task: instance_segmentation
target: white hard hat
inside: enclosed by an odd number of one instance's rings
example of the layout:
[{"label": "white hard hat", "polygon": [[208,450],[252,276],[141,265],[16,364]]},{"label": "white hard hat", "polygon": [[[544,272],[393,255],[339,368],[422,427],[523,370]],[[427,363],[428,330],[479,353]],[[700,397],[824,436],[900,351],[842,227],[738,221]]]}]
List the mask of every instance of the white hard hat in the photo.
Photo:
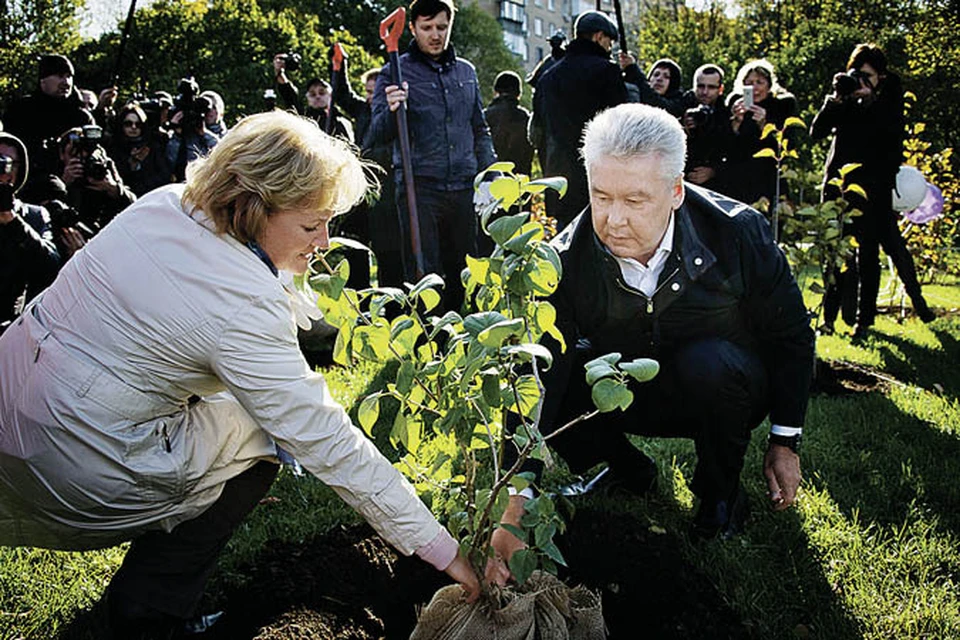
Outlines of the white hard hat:
[{"label": "white hard hat", "polygon": [[901,165],[896,178],[896,183],[893,193],[893,208],[901,212],[910,211],[916,208],[922,203],[927,192],[927,182],[921,171],[911,165]]}]

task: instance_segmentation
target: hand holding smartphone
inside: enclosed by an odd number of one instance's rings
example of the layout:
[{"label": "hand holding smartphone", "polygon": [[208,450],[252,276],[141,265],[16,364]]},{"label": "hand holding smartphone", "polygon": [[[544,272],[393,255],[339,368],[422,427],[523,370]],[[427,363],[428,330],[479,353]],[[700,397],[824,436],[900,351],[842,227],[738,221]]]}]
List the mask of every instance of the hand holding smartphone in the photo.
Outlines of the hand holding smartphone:
[{"label": "hand holding smartphone", "polygon": [[751,85],[747,85],[743,87],[743,104],[746,109],[751,109],[754,105],[754,87]]}]

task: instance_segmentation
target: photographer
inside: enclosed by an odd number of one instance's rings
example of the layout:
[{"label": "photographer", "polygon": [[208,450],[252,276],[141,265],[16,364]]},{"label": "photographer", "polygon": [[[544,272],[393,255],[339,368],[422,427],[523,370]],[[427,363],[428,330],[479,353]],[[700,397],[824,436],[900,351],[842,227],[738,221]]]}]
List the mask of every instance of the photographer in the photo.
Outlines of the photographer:
[{"label": "photographer", "polygon": [[[814,140],[833,134],[833,140],[826,164],[823,198],[829,200],[843,196],[853,208],[859,209],[863,215],[853,218],[845,231],[854,235],[858,243],[857,255],[851,259],[846,270],[836,273],[836,284],[828,288],[824,304],[824,332],[831,332],[840,307],[841,292],[847,286],[855,288],[859,278],[859,301],[855,335],[864,336],[874,321],[881,274],[879,259],[880,245],[891,258],[920,319],[930,323],[935,317],[923,297],[912,257],[900,232],[892,205],[892,193],[903,156],[904,124],[904,92],[898,76],[887,69],[886,57],[880,48],[872,44],[858,44],[847,62],[847,71],[835,74],[833,81],[833,92],[827,96],[810,129]],[[858,184],[866,194],[865,199],[852,192],[843,193],[826,183],[840,174],[840,168],[849,163],[860,163],[860,167],[845,176],[846,184]]]},{"label": "photographer", "polygon": [[718,65],[704,64],[694,72],[693,89],[684,94],[685,102],[695,102],[696,106],[687,108],[681,120],[687,135],[688,154],[685,171],[685,180],[715,191],[722,191],[722,175],[733,140],[733,134],[730,124],[730,113],[722,99],[724,87],[723,82],[724,72]]},{"label": "photographer", "polygon": [[313,78],[308,82],[306,97],[307,105],[305,109],[301,107],[297,86],[287,76],[287,71],[295,71],[300,68],[301,58],[297,53],[276,54],[273,61],[277,84],[277,92],[289,108],[318,122],[322,130],[327,131],[327,117],[333,117],[334,119],[330,134],[351,142],[355,140],[353,125],[349,121],[332,102],[332,86],[327,82],[319,78]]},{"label": "photographer", "polygon": [[47,162],[47,154],[43,153],[45,141],[54,139],[67,129],[94,123],[93,117],[83,106],[80,94],[74,84],[74,69],[70,60],[61,55],[45,55],[39,58],[38,71],[38,92],[13,101],[4,116],[6,131],[22,140],[30,156],[31,170],[34,178],[54,170]]},{"label": "photographer", "polygon": [[206,117],[214,107],[211,101],[200,94],[199,86],[192,76],[181,79],[169,120],[173,135],[167,147],[167,161],[173,169],[174,179],[179,182],[184,180],[187,165],[197,159],[207,156],[220,139],[206,127]]},{"label": "photographer", "polygon": [[54,280],[60,265],[60,257],[53,240],[48,213],[41,207],[24,203],[15,196],[28,177],[28,154],[25,146],[19,138],[5,133],[0,133],[0,334],[19,313],[21,307]]},{"label": "photographer", "polygon": [[136,196],[124,183],[115,164],[101,144],[102,130],[95,124],[65,131],[57,141],[59,160],[59,176],[68,189],[68,204],[79,212],[81,221],[95,233],[108,223],[117,214],[136,200]]},{"label": "photographer", "polygon": [[110,146],[110,156],[114,161],[124,182],[138,197],[160,186],[170,183],[172,172],[166,156],[167,139],[162,136],[155,136],[148,128],[148,115],[135,101],[124,106],[119,112],[116,119],[117,127]]}]

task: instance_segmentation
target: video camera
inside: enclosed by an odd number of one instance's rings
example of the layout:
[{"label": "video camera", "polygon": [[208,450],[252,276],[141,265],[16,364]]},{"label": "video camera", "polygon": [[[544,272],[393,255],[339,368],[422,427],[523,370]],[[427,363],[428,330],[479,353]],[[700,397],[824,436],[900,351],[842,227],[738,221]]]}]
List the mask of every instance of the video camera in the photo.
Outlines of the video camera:
[{"label": "video camera", "polygon": [[81,133],[76,142],[77,148],[80,152],[83,162],[84,176],[90,180],[102,180],[106,178],[109,166],[108,156],[104,148],[100,145],[103,135],[102,128],[97,125],[84,125],[81,129]]},{"label": "video camera", "polygon": [[843,98],[850,96],[861,86],[861,82],[866,83],[869,87],[869,78],[858,69],[852,69],[846,72],[840,72],[836,74],[833,79],[833,88],[837,96]]},{"label": "video camera", "polygon": [[703,126],[714,113],[714,109],[712,106],[704,104],[700,104],[695,107],[690,108],[685,111],[685,116],[690,118],[693,122],[693,126]]},{"label": "video camera", "polygon": [[277,57],[284,61],[284,69],[287,71],[294,72],[300,69],[302,62],[302,57],[300,54],[292,52],[286,52],[288,53],[279,54]]},{"label": "video camera", "polygon": [[176,113],[182,112],[183,116],[180,125],[183,131],[199,132],[203,128],[205,116],[214,106],[210,100],[199,95],[200,88],[194,77],[190,76],[181,79],[177,90],[178,94],[174,99],[174,104],[170,114],[171,120]]}]

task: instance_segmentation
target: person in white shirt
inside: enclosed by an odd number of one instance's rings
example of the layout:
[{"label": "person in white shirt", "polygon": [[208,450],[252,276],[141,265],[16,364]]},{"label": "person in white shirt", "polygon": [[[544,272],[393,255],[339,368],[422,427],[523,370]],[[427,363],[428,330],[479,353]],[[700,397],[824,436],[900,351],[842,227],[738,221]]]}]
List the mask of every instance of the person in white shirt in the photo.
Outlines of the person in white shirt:
[{"label": "person in white shirt", "polygon": [[[553,241],[561,256],[563,277],[552,298],[567,350],[548,340],[554,363],[543,375],[545,399],[539,428],[548,434],[594,408],[582,364],[607,353],[620,353],[624,361],[642,357],[658,359],[661,373],[649,383],[630,385],[635,398],[627,410],[608,412],[553,437],[549,443],[577,474],[603,461],[609,465],[606,476],[629,493],[641,494],[651,489],[658,474],[654,461],[634,447],[627,434],[693,438],[698,460],[691,488],[699,501],[690,532],[699,538],[728,537],[741,533],[748,511],[740,474],[752,431],[769,415],[772,426],[763,466],[770,506],[781,511],[794,503],[801,477],[798,453],[799,435],[805,415],[813,363],[813,334],[799,289],[764,217],[745,205],[684,182],[685,135],[679,122],[663,109],[627,103],[598,114],[585,128],[582,151],[588,175],[590,206]],[[524,544],[503,527],[494,532],[493,546],[505,561]],[[502,521],[518,525],[527,495],[513,495]],[[491,562],[486,577],[501,584],[510,578],[506,563]],[[526,470],[538,472],[536,460]]]},{"label": "person in white shirt", "polygon": [[323,377],[308,368],[298,347],[292,302],[278,272],[304,273],[315,251],[326,246],[329,219],[353,206],[369,188],[363,166],[346,144],[326,135],[311,121],[280,111],[245,117],[206,158],[191,166],[186,184],[158,188],[127,209],[81,250],[0,338],[0,544],[83,550],[134,540],[108,591],[108,609],[116,637],[139,637],[143,629],[174,631],[192,616],[219,553],[235,529],[266,492],[276,474],[278,447],[290,454],[364,516],[382,536],[404,554],[415,553],[463,584],[470,599],[479,593],[478,579],[452,539],[404,480],[331,397]]}]

